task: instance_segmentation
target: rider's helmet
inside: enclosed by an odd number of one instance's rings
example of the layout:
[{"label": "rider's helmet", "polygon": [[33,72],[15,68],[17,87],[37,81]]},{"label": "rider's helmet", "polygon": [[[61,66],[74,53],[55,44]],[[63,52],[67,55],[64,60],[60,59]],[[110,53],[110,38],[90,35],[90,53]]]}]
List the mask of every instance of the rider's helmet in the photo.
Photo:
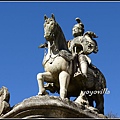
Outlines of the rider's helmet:
[{"label": "rider's helmet", "polygon": [[74,37],[81,36],[83,35],[84,31],[84,26],[81,21],[80,18],[77,17],[75,20],[77,21],[77,24],[74,25],[72,30],[72,34]]}]

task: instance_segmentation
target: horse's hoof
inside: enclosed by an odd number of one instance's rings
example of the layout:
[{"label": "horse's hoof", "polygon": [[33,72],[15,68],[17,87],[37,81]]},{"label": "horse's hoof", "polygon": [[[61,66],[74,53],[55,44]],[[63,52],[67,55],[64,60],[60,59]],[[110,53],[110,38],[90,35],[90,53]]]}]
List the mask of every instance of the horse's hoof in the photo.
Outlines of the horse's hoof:
[{"label": "horse's hoof", "polygon": [[44,95],[49,95],[49,93],[45,91]]},{"label": "horse's hoof", "polygon": [[38,93],[38,96],[42,96],[43,94],[42,93]]},{"label": "horse's hoof", "polygon": [[99,110],[96,108],[91,106],[87,106],[86,104],[86,108],[88,108],[88,109],[97,113],[99,113]]},{"label": "horse's hoof", "polygon": [[68,98],[64,98],[65,101],[69,101],[69,99]]},{"label": "horse's hoof", "polygon": [[67,98],[62,98],[60,97],[61,100],[65,101],[69,101],[69,99]]},{"label": "horse's hoof", "polygon": [[49,93],[45,91],[43,93],[39,92],[38,95],[41,96],[45,95],[49,95]]}]

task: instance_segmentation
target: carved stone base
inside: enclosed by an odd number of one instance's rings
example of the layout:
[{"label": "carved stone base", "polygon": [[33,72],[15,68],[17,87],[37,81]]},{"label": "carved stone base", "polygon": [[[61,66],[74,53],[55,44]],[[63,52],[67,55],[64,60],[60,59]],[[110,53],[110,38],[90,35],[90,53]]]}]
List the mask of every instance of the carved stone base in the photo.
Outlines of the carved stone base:
[{"label": "carved stone base", "polygon": [[20,103],[16,104],[10,111],[3,116],[1,117],[4,118],[26,118],[24,119],[33,118],[105,118],[107,117],[101,114],[97,114],[99,113],[95,112],[89,110],[84,106],[78,104],[74,102],[67,99],[62,100],[60,97],[56,96],[50,96],[46,95],[44,96],[40,96],[36,95],[38,96],[33,96],[24,100]]},{"label": "carved stone base", "polygon": [[10,111],[10,103],[9,105],[10,93],[9,94],[8,89],[4,86],[3,85],[1,89],[0,87],[0,116],[4,115],[5,114]]}]

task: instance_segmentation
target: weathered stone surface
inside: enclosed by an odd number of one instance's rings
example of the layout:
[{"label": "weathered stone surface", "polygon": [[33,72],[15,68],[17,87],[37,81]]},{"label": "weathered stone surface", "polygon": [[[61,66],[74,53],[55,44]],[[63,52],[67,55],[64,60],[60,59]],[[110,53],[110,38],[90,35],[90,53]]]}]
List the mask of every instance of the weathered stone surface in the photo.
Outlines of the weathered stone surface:
[{"label": "weathered stone surface", "polygon": [[7,113],[1,117],[4,118],[36,118],[106,118],[106,116],[97,113],[87,109],[86,107],[78,104],[74,102],[67,99],[62,100],[60,97],[56,96],[50,96],[46,95],[44,96],[33,96],[29,98],[25,99],[20,103],[16,104],[12,109],[12,110]]},{"label": "weathered stone surface", "polygon": [[[100,94],[93,91],[101,91],[106,88],[106,80],[104,76],[100,70],[94,65],[93,65],[91,60],[88,55],[92,53],[97,53],[98,51],[98,47],[97,42],[94,38],[98,37],[94,32],[90,31],[88,31],[84,33],[84,26],[79,18],[76,18],[77,24],[73,26],[72,33],[75,39],[70,40],[67,42],[64,34],[61,27],[60,26],[56,20],[54,14],[51,14],[51,17],[48,18],[45,14],[44,17],[44,38],[46,39],[46,43],[42,45],[40,45],[40,48],[44,48],[48,47],[45,50],[43,61],[43,66],[45,71],[41,73],[41,72],[37,74],[38,85],[39,91],[38,90],[38,95],[44,95],[48,94],[46,90],[50,90],[50,92],[58,92],[59,96],[64,99],[64,98],[75,97],[77,98],[77,103],[82,104],[84,98],[88,98],[86,100],[89,105],[98,109],[99,113],[104,114],[104,93]],[[84,97],[80,96],[82,91],[86,91],[90,92],[91,91],[96,94],[89,95],[84,92]],[[44,86],[44,82],[46,82],[49,84]],[[95,106],[94,104],[95,101]]]},{"label": "weathered stone surface", "polygon": [[10,103],[9,105],[10,93],[9,94],[8,89],[4,86],[3,85],[1,89],[0,87],[0,116],[1,116],[9,111],[10,111]]}]

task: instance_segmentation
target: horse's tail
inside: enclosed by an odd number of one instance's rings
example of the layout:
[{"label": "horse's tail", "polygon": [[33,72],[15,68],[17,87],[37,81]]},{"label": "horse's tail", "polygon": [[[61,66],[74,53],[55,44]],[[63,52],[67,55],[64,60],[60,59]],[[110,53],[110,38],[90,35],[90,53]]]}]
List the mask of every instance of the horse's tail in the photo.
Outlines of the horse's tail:
[{"label": "horse's tail", "polygon": [[104,76],[100,70],[95,66],[92,64],[88,67],[91,67],[89,68],[93,70],[93,74],[95,78],[95,81],[93,82],[97,83],[95,85],[96,89],[100,90],[106,88],[106,80]]}]

